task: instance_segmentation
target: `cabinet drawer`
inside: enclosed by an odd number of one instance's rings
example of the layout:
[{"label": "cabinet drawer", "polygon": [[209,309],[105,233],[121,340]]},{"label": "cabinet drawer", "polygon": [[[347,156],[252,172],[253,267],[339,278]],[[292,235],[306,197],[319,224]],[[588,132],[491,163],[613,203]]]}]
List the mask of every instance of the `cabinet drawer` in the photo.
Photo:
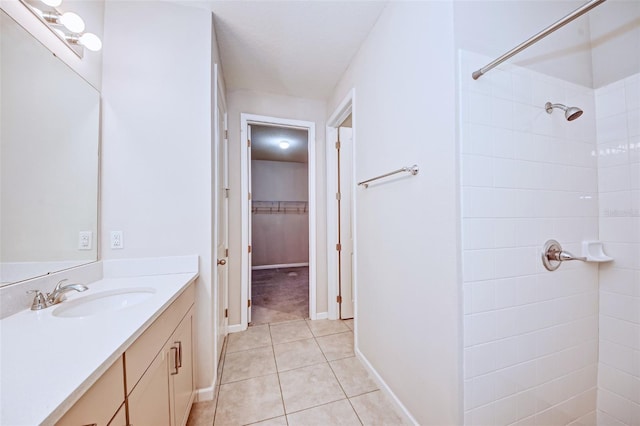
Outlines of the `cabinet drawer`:
[{"label": "cabinet drawer", "polygon": [[121,356],[116,361],[62,418],[55,424],[58,426],[65,426],[90,425],[95,424],[99,426],[106,426],[123,403],[125,396],[124,391],[123,360]]},{"label": "cabinet drawer", "polygon": [[151,364],[156,356],[162,349],[166,342],[194,303],[195,288],[192,283],[149,327],[125,352],[126,386],[126,394],[130,394],[144,373]]}]

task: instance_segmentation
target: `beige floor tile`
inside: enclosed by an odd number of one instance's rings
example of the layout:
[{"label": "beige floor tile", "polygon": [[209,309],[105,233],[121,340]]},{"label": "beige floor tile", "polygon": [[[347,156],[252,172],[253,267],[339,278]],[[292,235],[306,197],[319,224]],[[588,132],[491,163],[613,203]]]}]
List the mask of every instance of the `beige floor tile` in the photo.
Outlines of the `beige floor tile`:
[{"label": "beige floor tile", "polygon": [[316,365],[279,373],[281,386],[286,412],[290,413],[339,400],[344,399],[345,395],[328,364],[328,363]]},{"label": "beige floor tile", "polygon": [[287,426],[287,420],[285,416],[280,416],[282,417],[279,417],[255,423],[252,423],[251,426]]},{"label": "beige floor tile", "polygon": [[215,412],[215,401],[205,401],[207,402],[194,403],[192,406],[187,423],[187,426],[212,426],[214,418]]},{"label": "beige floor tile", "polygon": [[353,331],[354,329],[354,320],[352,319],[348,319],[350,320],[343,320],[343,322],[349,329]]},{"label": "beige floor tile", "polygon": [[300,340],[281,344],[273,346],[278,371],[285,371],[326,362],[325,358],[315,339]]},{"label": "beige floor tile", "polygon": [[253,423],[283,415],[284,411],[277,374],[272,375],[265,376],[227,384],[221,385],[214,425],[224,426],[229,425],[241,425]]},{"label": "beige floor tile", "polygon": [[348,397],[356,396],[362,394],[373,391],[378,389],[376,382],[370,377],[367,371],[360,361],[355,356],[338,360],[331,361],[330,365],[343,389]]},{"label": "beige floor tile", "polygon": [[276,344],[311,338],[314,336],[312,334],[305,320],[300,321],[285,322],[273,325],[270,326],[272,340],[274,345]]},{"label": "beige floor tile", "polygon": [[268,347],[253,349],[245,351],[227,354],[225,360],[221,383],[223,384],[276,373],[276,369],[275,360],[272,347]]},{"label": "beige floor tile", "polygon": [[350,398],[351,403],[364,425],[387,426],[405,425],[399,415],[395,412],[394,408],[383,393],[380,390],[355,397]]},{"label": "beige floor tile", "polygon": [[353,332],[347,331],[348,332],[318,337],[316,339],[321,349],[328,361],[354,356]]},{"label": "beige floor tile", "polygon": [[315,337],[316,336],[322,336],[344,332],[350,329],[345,325],[343,321],[339,320],[307,320],[308,325]]},{"label": "beige floor tile", "polygon": [[296,313],[283,312],[268,307],[258,306],[252,306],[252,318],[251,325],[259,325],[270,324],[295,320],[302,320],[306,317]]},{"label": "beige floor tile", "polygon": [[244,331],[236,333],[231,333],[229,336],[229,340],[227,349],[227,353],[237,352],[271,345],[271,339],[268,325],[263,325],[261,326],[253,326]]},{"label": "beige floor tile", "polygon": [[361,424],[349,401],[345,399],[335,402],[287,415],[288,423],[289,426],[325,426],[329,425],[334,426],[360,426]]}]

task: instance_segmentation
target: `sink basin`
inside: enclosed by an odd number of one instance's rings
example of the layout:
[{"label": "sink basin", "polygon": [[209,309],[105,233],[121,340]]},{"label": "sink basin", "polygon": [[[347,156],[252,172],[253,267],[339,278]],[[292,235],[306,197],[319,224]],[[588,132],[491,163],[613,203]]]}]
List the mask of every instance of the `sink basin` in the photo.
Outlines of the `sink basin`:
[{"label": "sink basin", "polygon": [[105,291],[62,303],[52,311],[52,314],[57,317],[76,318],[90,316],[106,312],[110,312],[122,310],[139,304],[153,297],[156,289],[150,288],[131,288]]}]

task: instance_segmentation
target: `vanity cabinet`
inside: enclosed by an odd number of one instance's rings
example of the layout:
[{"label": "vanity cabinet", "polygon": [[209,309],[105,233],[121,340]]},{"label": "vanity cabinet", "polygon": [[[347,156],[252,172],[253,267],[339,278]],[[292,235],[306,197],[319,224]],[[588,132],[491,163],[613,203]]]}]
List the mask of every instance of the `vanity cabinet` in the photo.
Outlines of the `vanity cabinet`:
[{"label": "vanity cabinet", "polygon": [[182,426],[186,424],[195,393],[193,371],[193,317],[194,289],[191,285],[131,346],[124,354],[125,364],[129,423],[136,426],[155,425]]},{"label": "vanity cabinet", "polygon": [[118,426],[122,426],[126,425],[126,421],[119,421],[117,415],[125,412],[124,407],[124,402],[125,398],[124,391],[123,357],[119,357],[114,363],[71,408],[56,424],[58,426],[67,426],[88,425],[105,426],[109,425]]},{"label": "vanity cabinet", "polygon": [[182,426],[186,424],[195,393],[193,357],[193,318],[195,289],[192,283],[130,346],[81,398],[70,408],[55,426],[77,426],[81,425],[110,426]]}]

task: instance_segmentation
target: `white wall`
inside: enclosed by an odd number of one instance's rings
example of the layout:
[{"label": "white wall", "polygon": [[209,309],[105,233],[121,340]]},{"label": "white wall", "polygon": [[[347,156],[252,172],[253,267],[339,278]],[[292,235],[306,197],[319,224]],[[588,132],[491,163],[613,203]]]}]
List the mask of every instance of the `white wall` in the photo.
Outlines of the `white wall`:
[{"label": "white wall", "polygon": [[421,170],[418,176],[389,179],[383,184],[355,188],[356,219],[356,350],[376,371],[418,424],[445,425],[461,424],[460,293],[457,260],[458,211],[457,206],[457,166],[455,120],[455,61],[453,41],[453,2],[392,3],[387,7],[331,96],[328,111],[332,112],[351,88],[355,88],[354,126],[356,179],[361,180],[417,163]]},{"label": "white wall", "polygon": [[[547,239],[559,240],[565,250],[580,256],[582,240],[598,239],[597,165],[595,155],[595,110],[592,90],[516,66],[502,66],[476,82],[469,76],[487,57],[462,51],[460,69],[462,213],[462,230],[464,301],[465,425],[506,425],[521,421],[525,424],[564,425],[577,420],[590,424],[595,422],[598,333],[598,265],[566,261],[554,273],[543,268],[539,253]],[[569,123],[560,109],[548,115],[543,106],[548,101],[579,106],[586,112],[578,119]]]},{"label": "white wall", "polygon": [[[216,365],[213,349],[214,323],[212,285],[212,173],[212,95],[213,63],[218,62],[212,55],[215,44],[212,26],[212,17],[209,11],[162,2],[121,1],[107,3],[105,13],[103,104],[102,220],[102,259],[112,259],[196,254],[200,256],[200,274],[196,288],[196,334],[197,388],[209,388],[213,384]],[[109,233],[114,230],[123,231],[124,250],[111,250],[109,244]]]},{"label": "white wall", "polygon": [[[268,211],[264,208],[252,209],[252,266],[263,266],[308,263],[309,259],[309,221],[308,208],[301,211],[281,205],[282,208]],[[251,165],[252,191],[252,201],[255,208],[258,201],[301,201],[306,202],[308,198],[308,167],[306,163],[275,161],[253,160]]]},{"label": "white wall", "polygon": [[600,283],[600,346],[598,372],[598,423],[604,425],[640,425],[640,72],[624,79],[596,90],[595,94],[597,117],[597,142],[600,214],[600,238],[603,242],[607,254],[614,258],[614,262],[601,265],[599,273]]},{"label": "white wall", "polygon": [[296,98],[271,94],[239,90],[226,93],[228,97],[229,161],[230,166],[229,175],[230,194],[229,201],[229,321],[230,325],[240,324],[241,309],[246,308],[246,301],[241,301],[240,269],[241,250],[240,243],[241,221],[240,167],[233,167],[241,163],[241,151],[240,144],[247,141],[240,141],[240,114],[244,113],[315,122],[316,130],[316,197],[317,215],[316,219],[317,245],[317,294],[316,303],[318,312],[327,312],[326,261],[326,205],[324,169],[325,157],[325,102],[317,100]]},{"label": "white wall", "polygon": [[610,0],[588,13],[591,37],[593,78],[594,88],[599,88],[640,72],[640,21],[640,2],[633,0]]}]

